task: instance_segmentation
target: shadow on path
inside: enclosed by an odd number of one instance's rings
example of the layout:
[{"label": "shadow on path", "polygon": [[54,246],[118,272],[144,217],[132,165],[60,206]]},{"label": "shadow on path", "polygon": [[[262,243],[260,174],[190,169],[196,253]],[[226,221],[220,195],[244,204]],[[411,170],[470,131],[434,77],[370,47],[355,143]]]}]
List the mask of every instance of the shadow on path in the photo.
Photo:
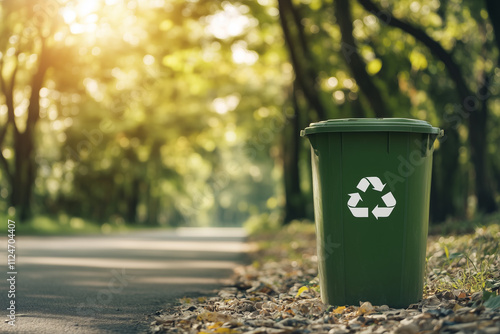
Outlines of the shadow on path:
[{"label": "shadow on path", "polygon": [[[18,237],[16,241],[17,260],[16,305],[16,328],[2,322],[0,332],[37,333],[137,333],[147,331],[147,316],[162,308],[165,304],[181,297],[206,293],[220,286],[231,274],[233,268],[243,261],[246,248],[244,231],[235,228],[193,229],[183,228],[173,231],[152,231],[110,236],[52,237]],[[2,310],[7,307],[7,285],[5,280],[2,284]],[[0,251],[6,264],[6,242]],[[8,318],[5,310],[4,319]]]}]

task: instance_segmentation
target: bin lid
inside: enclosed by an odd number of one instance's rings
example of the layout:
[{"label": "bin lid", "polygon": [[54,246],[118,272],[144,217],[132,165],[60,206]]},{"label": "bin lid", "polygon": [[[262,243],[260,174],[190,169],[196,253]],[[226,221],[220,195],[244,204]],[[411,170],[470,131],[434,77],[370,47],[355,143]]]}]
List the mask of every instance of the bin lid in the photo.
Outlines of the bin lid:
[{"label": "bin lid", "polygon": [[312,123],[301,132],[301,136],[304,136],[318,133],[339,132],[407,132],[416,133],[435,134],[441,137],[444,131],[431,125],[427,121],[402,118],[350,118],[348,119],[334,119]]}]

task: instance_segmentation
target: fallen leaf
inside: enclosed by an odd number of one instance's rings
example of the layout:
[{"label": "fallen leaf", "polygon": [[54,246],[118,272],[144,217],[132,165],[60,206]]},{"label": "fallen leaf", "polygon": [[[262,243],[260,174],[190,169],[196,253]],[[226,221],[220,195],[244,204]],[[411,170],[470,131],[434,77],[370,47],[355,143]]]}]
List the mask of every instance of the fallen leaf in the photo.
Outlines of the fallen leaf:
[{"label": "fallen leaf", "polygon": [[219,322],[227,322],[231,320],[231,317],[228,315],[216,312],[205,312],[198,315],[197,318],[198,321]]},{"label": "fallen leaf", "polygon": [[444,249],[446,258],[449,260],[450,256],[449,255],[449,251],[447,246],[445,244]]},{"label": "fallen leaf", "polygon": [[333,312],[335,314],[342,314],[343,312],[346,308],[345,306],[340,306],[336,308]]},{"label": "fallen leaf", "polygon": [[213,332],[218,333],[226,333],[233,334],[240,333],[240,331],[233,329],[225,327],[222,327],[217,329]]},{"label": "fallen leaf", "polygon": [[221,322],[217,322],[212,325],[206,327],[209,329],[215,329],[220,327],[225,323]]},{"label": "fallen leaf", "polygon": [[370,302],[366,302],[362,303],[357,312],[358,315],[366,315],[374,312],[374,308]]},{"label": "fallen leaf", "polygon": [[309,290],[310,289],[306,286],[302,286],[298,291],[295,297],[297,298],[298,297],[304,292]]}]

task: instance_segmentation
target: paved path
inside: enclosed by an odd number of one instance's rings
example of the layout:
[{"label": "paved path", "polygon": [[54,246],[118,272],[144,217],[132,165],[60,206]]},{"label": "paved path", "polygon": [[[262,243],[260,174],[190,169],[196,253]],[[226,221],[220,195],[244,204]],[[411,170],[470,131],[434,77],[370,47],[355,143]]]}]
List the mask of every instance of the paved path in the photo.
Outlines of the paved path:
[{"label": "paved path", "polygon": [[[16,325],[15,330],[6,324],[8,304],[6,279],[2,279],[0,295],[0,332],[31,333],[140,333],[147,331],[147,317],[177,298],[205,293],[221,285],[230,275],[234,267],[243,261],[244,241],[245,233],[240,229],[192,229],[184,228],[173,231],[152,231],[110,236],[53,237],[17,237]],[[1,267],[7,277],[6,237],[2,237],[0,249]]]}]

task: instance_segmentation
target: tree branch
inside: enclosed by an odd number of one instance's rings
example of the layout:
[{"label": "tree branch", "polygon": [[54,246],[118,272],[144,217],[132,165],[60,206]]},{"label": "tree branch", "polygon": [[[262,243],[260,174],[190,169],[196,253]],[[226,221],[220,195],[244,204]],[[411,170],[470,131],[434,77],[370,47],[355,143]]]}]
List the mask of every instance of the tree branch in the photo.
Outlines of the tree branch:
[{"label": "tree branch", "polygon": [[353,29],[349,0],[334,0],[336,19],[341,31],[342,51],[346,59],[346,62],[356,82],[367,99],[377,118],[378,117],[385,117],[389,116],[387,109],[388,104],[383,101],[380,90],[378,88],[373,82],[371,77],[366,71],[365,67],[366,65],[358,52],[355,40],[352,33]]},{"label": "tree branch", "polygon": [[[438,42],[433,39],[426,33],[422,29],[418,28],[391,15],[387,20],[383,21],[390,26],[398,28],[411,35],[417,40],[424,44],[431,52],[435,56],[441,61],[443,62],[451,78],[454,82],[459,95],[462,100],[464,100],[468,97],[473,95],[462,75],[462,73],[459,67],[452,57],[450,53],[443,48]],[[367,11],[374,13],[381,13],[382,11],[377,5],[370,0],[357,0]]]},{"label": "tree branch", "polygon": [[[293,4],[291,0],[286,0],[288,9],[293,19],[294,24],[297,30],[298,40],[300,44],[300,48],[303,53],[305,58],[310,62],[313,60],[308,45],[304,32],[301,18],[297,10]],[[312,68],[309,65],[308,68]]]},{"label": "tree branch", "polygon": [[[321,101],[316,86],[316,75],[312,69],[306,64],[305,64],[301,58],[305,58],[305,54],[308,52],[305,44],[301,42],[299,50],[294,42],[291,30],[290,24],[287,18],[288,14],[294,15],[294,22],[300,22],[297,11],[295,14],[291,0],[281,0],[277,2],[280,14],[280,20],[286,44],[289,51],[292,64],[295,72],[296,78],[303,92],[311,107],[316,110],[319,119],[327,119],[327,115],[326,110]],[[301,33],[301,29],[300,26],[296,26],[299,37]],[[310,60],[304,59],[306,63]]]}]

